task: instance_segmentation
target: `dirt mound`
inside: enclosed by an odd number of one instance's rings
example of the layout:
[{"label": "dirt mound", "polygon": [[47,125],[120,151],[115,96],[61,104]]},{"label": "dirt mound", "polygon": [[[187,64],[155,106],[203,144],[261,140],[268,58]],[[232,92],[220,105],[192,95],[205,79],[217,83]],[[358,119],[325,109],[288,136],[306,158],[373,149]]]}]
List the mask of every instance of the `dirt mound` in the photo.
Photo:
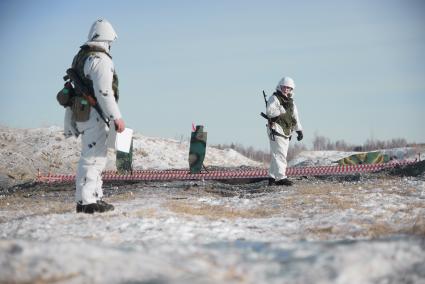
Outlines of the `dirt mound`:
[{"label": "dirt mound", "polygon": [[424,161],[420,161],[416,163],[408,165],[402,166],[397,167],[389,170],[388,172],[390,175],[403,176],[409,176],[413,177],[420,176],[424,176],[425,170],[425,159]]}]

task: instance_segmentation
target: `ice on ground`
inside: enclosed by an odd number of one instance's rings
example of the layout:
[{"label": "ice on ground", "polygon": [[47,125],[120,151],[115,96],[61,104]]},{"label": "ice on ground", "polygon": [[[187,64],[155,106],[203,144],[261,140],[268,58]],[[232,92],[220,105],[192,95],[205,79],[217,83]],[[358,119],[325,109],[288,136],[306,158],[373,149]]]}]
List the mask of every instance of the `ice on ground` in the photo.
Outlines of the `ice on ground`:
[{"label": "ice on ground", "polygon": [[423,241],[415,238],[372,241],[342,241],[321,243],[309,242],[286,243],[278,241],[273,243],[255,242],[239,240],[227,242],[219,241],[199,246],[188,243],[182,244],[183,249],[174,248],[173,244],[163,244],[156,247],[140,246],[102,246],[90,241],[79,242],[30,242],[21,240],[13,241],[0,241],[0,264],[3,268],[0,277],[0,282],[7,283],[13,278],[13,283],[133,283],[302,283],[423,283],[424,277],[423,272],[425,268]]}]

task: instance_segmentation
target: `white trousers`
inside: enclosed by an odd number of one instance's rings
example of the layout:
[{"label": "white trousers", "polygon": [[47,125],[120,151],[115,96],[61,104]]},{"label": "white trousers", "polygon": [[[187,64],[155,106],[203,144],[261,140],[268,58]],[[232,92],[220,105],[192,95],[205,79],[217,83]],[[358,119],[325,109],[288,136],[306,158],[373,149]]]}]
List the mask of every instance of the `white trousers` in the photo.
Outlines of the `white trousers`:
[{"label": "white trousers", "polygon": [[[287,154],[289,146],[289,139],[279,136],[275,136],[275,141],[271,140],[269,135],[270,145],[271,158],[269,172],[269,176],[277,181],[287,178],[286,174],[287,164]],[[282,129],[279,125],[275,124],[274,126],[275,130],[279,133],[283,133]],[[269,134],[269,130],[268,133]]]},{"label": "white trousers", "polygon": [[87,122],[77,123],[78,131],[83,134],[81,138],[82,146],[81,153],[76,176],[76,194],[75,196],[76,202],[82,202],[83,205],[94,203],[103,197],[102,182],[101,174],[106,165],[107,159],[107,139],[109,130],[104,121],[99,116],[96,111],[97,110],[91,109],[90,118]]}]

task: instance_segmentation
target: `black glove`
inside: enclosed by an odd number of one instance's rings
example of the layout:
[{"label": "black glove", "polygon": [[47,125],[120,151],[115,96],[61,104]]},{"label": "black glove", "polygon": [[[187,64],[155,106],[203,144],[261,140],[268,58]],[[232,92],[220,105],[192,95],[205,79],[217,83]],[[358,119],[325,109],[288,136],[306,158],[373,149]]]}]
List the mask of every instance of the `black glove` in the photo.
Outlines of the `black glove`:
[{"label": "black glove", "polygon": [[301,131],[296,131],[297,135],[297,140],[300,141],[303,139],[303,132]]}]

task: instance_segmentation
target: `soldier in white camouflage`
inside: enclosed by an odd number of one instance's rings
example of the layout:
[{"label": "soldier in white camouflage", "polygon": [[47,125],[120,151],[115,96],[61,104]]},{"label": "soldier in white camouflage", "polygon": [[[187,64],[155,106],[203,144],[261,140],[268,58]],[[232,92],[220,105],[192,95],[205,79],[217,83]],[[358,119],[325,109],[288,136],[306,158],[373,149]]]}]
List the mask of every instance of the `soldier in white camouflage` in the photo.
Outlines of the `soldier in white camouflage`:
[{"label": "soldier in white camouflage", "polygon": [[269,185],[281,185],[290,186],[294,183],[288,179],[286,175],[287,161],[287,155],[290,139],[294,130],[297,134],[297,140],[301,141],[303,137],[302,127],[300,121],[297,108],[293,99],[293,91],[295,88],[295,84],[293,79],[289,77],[283,77],[279,82],[276,88],[276,92],[270,97],[267,103],[267,109],[266,113],[272,122],[271,126],[273,133],[270,133],[270,127],[268,130],[269,134],[271,157],[269,173]]},{"label": "soldier in white camouflage", "polygon": [[[106,212],[114,209],[113,205],[106,203],[103,199],[102,181],[101,174],[106,165],[107,157],[107,141],[110,130],[113,126],[118,133],[125,130],[125,124],[118,106],[118,80],[110,52],[111,45],[117,38],[116,32],[108,21],[104,19],[99,19],[93,23],[88,36],[88,41],[81,47],[72,64],[72,69],[82,81],[85,88],[89,90],[90,96],[96,101],[96,107],[89,107],[90,103],[83,97],[77,96],[72,108],[67,108],[67,112],[65,124],[65,135],[73,134],[76,136],[81,135],[82,147],[76,178],[76,213],[83,213]],[[68,114],[72,109],[72,115]]]}]

